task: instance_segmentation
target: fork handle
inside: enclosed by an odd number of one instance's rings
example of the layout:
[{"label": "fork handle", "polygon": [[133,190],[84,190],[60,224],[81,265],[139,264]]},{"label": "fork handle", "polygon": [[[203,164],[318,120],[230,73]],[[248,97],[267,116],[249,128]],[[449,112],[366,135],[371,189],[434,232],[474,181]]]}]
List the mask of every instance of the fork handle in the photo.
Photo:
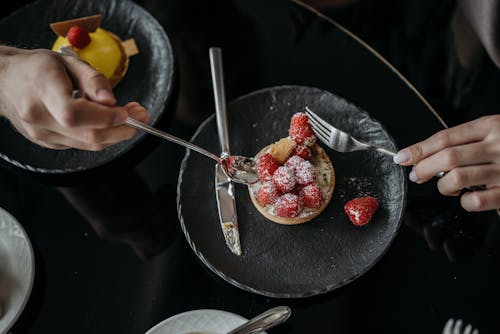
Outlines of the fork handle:
[{"label": "fork handle", "polygon": [[373,149],[379,152],[383,153],[392,157],[394,157],[396,154],[396,152],[391,151],[387,149],[380,147],[376,147],[372,146]]}]

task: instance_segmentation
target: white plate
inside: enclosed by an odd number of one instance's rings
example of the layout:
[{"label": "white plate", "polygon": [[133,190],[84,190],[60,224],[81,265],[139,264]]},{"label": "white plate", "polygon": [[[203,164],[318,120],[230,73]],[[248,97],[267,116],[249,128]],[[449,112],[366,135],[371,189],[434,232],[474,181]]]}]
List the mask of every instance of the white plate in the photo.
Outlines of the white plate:
[{"label": "white plate", "polygon": [[26,233],[17,220],[6,211],[0,207],[0,300],[3,310],[3,315],[0,316],[0,333],[6,333],[12,326],[22,312],[28,300],[33,285],[34,277],[34,256],[32,246]]},{"label": "white plate", "polygon": [[200,309],[181,313],[171,317],[161,322],[149,330],[146,334],[183,334],[187,333],[206,334],[223,334],[243,324],[247,319],[235,314],[226,311],[207,309]]}]

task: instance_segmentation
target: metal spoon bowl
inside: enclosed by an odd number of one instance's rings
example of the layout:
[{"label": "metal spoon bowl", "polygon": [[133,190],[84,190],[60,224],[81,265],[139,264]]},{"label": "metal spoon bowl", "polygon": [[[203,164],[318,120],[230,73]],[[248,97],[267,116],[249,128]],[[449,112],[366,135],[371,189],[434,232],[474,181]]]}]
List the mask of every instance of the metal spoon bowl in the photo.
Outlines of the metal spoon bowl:
[{"label": "metal spoon bowl", "polygon": [[287,306],[279,306],[270,309],[260,314],[246,322],[240,326],[225,334],[251,334],[258,333],[273,327],[284,322],[290,317],[291,313],[291,309]]}]

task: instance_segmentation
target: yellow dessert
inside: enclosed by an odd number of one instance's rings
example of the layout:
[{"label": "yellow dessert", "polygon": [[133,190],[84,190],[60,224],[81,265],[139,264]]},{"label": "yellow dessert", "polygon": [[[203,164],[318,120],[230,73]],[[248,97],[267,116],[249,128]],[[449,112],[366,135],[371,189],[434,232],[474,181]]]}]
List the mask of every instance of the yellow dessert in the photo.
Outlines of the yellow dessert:
[{"label": "yellow dessert", "polygon": [[[97,70],[103,74],[109,79],[115,74],[116,70],[123,66],[125,55],[121,44],[112,34],[101,28],[98,28],[94,33],[90,32],[91,42],[87,46],[82,49],[74,49],[80,59],[84,60]],[[69,40],[65,37],[59,36],[52,47],[52,51],[60,51],[61,47],[70,46]]]},{"label": "yellow dessert", "polygon": [[[124,42],[116,35],[104,29],[99,27],[101,15],[95,15],[87,17],[54,23],[51,26],[52,30],[59,35],[52,47],[52,51],[61,52],[65,47],[70,49],[81,59],[87,62],[95,69],[103,74],[110,82],[113,87],[123,78],[128,68],[129,61],[129,57],[138,53],[137,48],[133,39],[128,40]],[[84,28],[90,38],[81,48],[76,47],[69,34],[71,34],[71,29],[77,26]]]}]

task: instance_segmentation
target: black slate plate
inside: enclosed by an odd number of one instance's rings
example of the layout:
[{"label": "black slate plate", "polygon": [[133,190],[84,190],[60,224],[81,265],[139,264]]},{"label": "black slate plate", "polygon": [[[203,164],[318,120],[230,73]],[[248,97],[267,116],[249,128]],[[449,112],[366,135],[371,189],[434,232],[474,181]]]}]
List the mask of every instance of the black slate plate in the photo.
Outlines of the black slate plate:
[{"label": "black slate plate", "polygon": [[[187,152],[182,164],[178,186],[178,210],[182,228],[191,247],[204,264],[226,281],[245,290],[271,297],[284,298],[299,298],[325,293],[348,283],[361,276],[379,260],[394,239],[400,225],[406,198],[406,180],[403,169],[393,163],[390,157],[374,152],[338,153],[326,148],[336,171],[336,185],[332,201],[323,213],[310,222],[294,226],[279,225],[267,220],[253,207],[246,186],[237,185],[236,198],[243,255],[239,257],[232,254],[226,246],[219,225],[214,188],[214,164],[207,158],[195,152]],[[286,136],[291,116],[308,106],[332,124],[360,138],[396,151],[396,145],[390,136],[379,123],[362,110],[331,93],[314,88],[294,86],[283,86],[258,91],[240,98],[229,105],[228,115],[231,149],[234,154],[253,156],[263,147]],[[343,205],[347,200],[363,195],[374,195],[379,201],[380,207],[370,223],[362,228],[353,226],[343,212]],[[211,116],[200,127],[191,141],[213,152],[220,152],[215,117]]]},{"label": "black slate plate", "polygon": [[[173,54],[169,39],[160,24],[146,11],[141,7],[128,0],[91,1],[87,0],[39,0],[17,11],[0,21],[0,42],[10,45],[31,48],[51,48],[56,37],[49,27],[49,23],[67,19],[96,14],[103,14],[102,27],[113,32],[123,39],[135,38],[140,54],[131,57],[127,74],[114,90],[119,104],[124,104],[131,101],[138,101],[146,107],[150,114],[150,122],[154,124],[158,121],[173,90],[174,67]],[[12,129],[9,123],[0,119],[0,158],[11,166],[30,173],[53,175],[84,172],[103,166],[128,152],[145,136],[143,132],[130,140],[118,144],[99,152],[90,152],[73,149],[60,151],[47,149],[34,144]]]}]

